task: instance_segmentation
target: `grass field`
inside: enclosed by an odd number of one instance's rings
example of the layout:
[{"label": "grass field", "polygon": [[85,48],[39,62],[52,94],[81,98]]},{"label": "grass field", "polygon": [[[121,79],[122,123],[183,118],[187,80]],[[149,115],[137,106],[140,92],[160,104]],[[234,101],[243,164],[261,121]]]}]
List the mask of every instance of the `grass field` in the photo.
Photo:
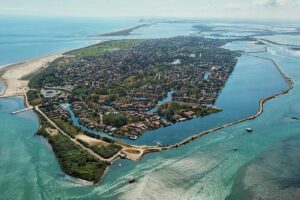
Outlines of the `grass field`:
[{"label": "grass field", "polygon": [[142,42],[144,40],[119,40],[115,41],[109,41],[101,43],[87,47],[71,51],[66,53],[66,55],[72,55],[77,57],[81,57],[96,56],[102,55],[108,52],[116,51],[117,50],[130,48]]}]

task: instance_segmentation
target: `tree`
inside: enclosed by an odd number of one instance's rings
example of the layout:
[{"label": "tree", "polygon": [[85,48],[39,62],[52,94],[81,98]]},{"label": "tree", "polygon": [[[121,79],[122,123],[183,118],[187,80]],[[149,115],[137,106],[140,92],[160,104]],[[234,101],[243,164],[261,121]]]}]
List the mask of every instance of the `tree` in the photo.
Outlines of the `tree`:
[{"label": "tree", "polygon": [[103,122],[107,125],[109,125],[115,127],[121,127],[127,124],[128,122],[128,117],[123,114],[111,114],[113,113],[104,115],[103,120]]}]

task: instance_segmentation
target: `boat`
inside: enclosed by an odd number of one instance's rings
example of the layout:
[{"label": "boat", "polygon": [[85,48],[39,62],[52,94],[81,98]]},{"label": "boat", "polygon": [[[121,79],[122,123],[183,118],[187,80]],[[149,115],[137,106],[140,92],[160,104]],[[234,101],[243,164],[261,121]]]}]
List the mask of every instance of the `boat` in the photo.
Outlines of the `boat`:
[{"label": "boat", "polygon": [[135,177],[131,177],[128,182],[131,184],[135,182],[136,182],[136,181]]},{"label": "boat", "polygon": [[250,128],[247,128],[246,131],[248,132],[252,132],[254,130]]},{"label": "boat", "polygon": [[120,158],[125,159],[126,158],[126,154],[121,153],[120,156]]},{"label": "boat", "polygon": [[134,135],[136,136],[129,136],[129,138],[130,140],[134,140],[138,139],[138,136]]}]

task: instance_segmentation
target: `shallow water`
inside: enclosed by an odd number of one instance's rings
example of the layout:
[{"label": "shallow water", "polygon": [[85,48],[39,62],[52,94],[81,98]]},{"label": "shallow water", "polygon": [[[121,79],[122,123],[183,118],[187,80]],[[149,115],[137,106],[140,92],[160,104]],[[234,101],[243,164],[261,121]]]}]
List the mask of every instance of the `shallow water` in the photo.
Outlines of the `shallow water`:
[{"label": "shallow water", "polygon": [[299,155],[300,147],[300,136],[299,133],[295,136],[287,139],[280,142],[257,157],[239,170],[231,190],[231,194],[225,200],[244,199],[244,200],[251,199],[286,199],[288,200],[299,199],[300,195],[300,175],[299,171],[300,163],[300,153]]},{"label": "shallow water", "polygon": [[95,42],[100,39],[87,37],[91,35],[114,31],[126,28],[138,24],[138,19],[125,19],[85,18],[42,17],[38,18],[30,17],[12,17],[0,16],[0,66],[3,65],[14,63],[38,57],[49,55],[54,53],[66,51],[72,49],[96,43]]}]

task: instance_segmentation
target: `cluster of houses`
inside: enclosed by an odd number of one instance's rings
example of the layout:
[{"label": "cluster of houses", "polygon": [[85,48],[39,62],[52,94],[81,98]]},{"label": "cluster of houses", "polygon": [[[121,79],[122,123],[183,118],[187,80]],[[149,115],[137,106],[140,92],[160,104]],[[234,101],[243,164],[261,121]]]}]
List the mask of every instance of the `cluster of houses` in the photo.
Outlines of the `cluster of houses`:
[{"label": "cluster of houses", "polygon": [[69,114],[66,109],[61,106],[58,104],[51,103],[48,103],[44,104],[39,108],[45,112],[50,119],[55,120],[55,119],[59,119],[67,121],[69,120]]},{"label": "cluster of houses", "polygon": [[[195,111],[197,111],[197,107],[196,109],[188,109],[181,112],[173,115],[171,118],[172,121],[175,122],[181,122],[192,119],[193,118],[197,118],[195,117],[201,116]],[[213,113],[221,111],[222,109],[216,106],[208,105],[202,105],[201,107],[204,109],[209,110]],[[208,112],[207,112],[203,114],[206,115],[207,115]]]},{"label": "cluster of houses", "polygon": [[[50,102],[56,102],[66,101],[72,104],[72,108],[80,123],[91,129],[104,131],[122,137],[136,138],[145,131],[169,125],[167,121],[157,114],[147,112],[157,105],[158,101],[165,97],[172,89],[172,101],[187,102],[203,105],[212,105],[215,101],[237,62],[235,52],[220,48],[225,41],[213,40],[192,36],[190,37],[179,37],[164,39],[155,39],[145,40],[134,47],[113,51],[97,56],[76,57],[72,56],[61,58],[54,70],[54,76],[61,77],[62,81],[58,83],[55,79],[48,79],[53,82],[46,82],[42,95]],[[121,113],[136,120],[118,128],[109,126],[103,122],[103,115],[113,112]],[[175,121],[181,121],[192,118],[196,115],[192,109],[176,117]],[[69,96],[63,96],[67,92]]]},{"label": "cluster of houses", "polygon": [[[114,109],[104,109],[98,113],[96,113],[92,110],[87,109],[85,103],[78,101],[72,103],[72,109],[81,124],[86,127],[93,130],[106,132],[111,135],[133,139],[137,139],[142,133],[147,131],[170,125],[170,123],[163,119],[158,115],[153,113],[144,112],[124,111],[117,111]],[[110,113],[117,114],[121,113],[130,119],[135,119],[134,123],[130,121],[127,124],[121,127],[115,127],[107,125],[103,122],[103,116],[107,114],[112,114]]]},{"label": "cluster of houses", "polygon": [[161,127],[165,127],[170,125],[171,124],[164,119],[163,118],[162,120],[160,116],[154,114],[150,114],[140,113],[141,118],[139,118],[144,120],[130,123],[126,125],[125,125],[118,129],[113,133],[115,136],[124,137],[131,139],[136,139],[140,136],[145,132],[150,130],[157,129]]}]

